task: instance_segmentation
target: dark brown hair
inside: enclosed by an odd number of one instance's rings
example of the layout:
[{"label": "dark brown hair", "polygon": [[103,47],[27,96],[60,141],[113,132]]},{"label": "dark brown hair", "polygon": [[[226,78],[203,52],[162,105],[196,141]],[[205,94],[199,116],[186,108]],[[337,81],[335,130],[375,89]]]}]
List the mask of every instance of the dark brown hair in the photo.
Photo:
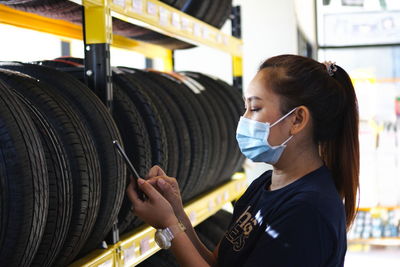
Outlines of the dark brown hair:
[{"label": "dark brown hair", "polygon": [[269,59],[262,63],[259,70],[267,68],[271,71],[268,82],[273,91],[282,97],[281,112],[285,114],[295,107],[303,105],[310,110],[313,121],[313,138],[320,148],[320,154],[326,165],[332,172],[337,190],[345,205],[347,230],[353,222],[356,212],[357,194],[359,187],[359,151],[358,128],[358,106],[354,88],[348,74],[340,67],[336,65],[337,70],[330,76],[325,65],[309,58],[293,55],[280,55]]}]

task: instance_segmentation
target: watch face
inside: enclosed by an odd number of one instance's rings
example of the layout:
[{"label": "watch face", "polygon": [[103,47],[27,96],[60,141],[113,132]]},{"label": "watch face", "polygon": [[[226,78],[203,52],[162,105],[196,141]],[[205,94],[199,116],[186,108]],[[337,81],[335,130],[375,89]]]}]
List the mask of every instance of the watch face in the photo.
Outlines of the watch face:
[{"label": "watch face", "polygon": [[164,249],[168,249],[171,245],[171,243],[167,238],[162,231],[163,230],[157,230],[155,234],[155,241],[160,248]]}]

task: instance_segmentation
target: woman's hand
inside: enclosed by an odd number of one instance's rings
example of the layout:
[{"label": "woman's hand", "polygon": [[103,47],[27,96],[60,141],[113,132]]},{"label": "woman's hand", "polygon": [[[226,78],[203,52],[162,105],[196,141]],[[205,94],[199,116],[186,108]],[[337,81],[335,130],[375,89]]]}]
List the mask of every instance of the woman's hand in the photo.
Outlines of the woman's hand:
[{"label": "woman's hand", "polygon": [[165,173],[159,166],[156,165],[151,168],[147,177],[147,181],[151,184],[168,200],[172,207],[176,215],[177,216],[181,216],[184,212],[179,186],[176,179],[172,177],[168,177]]},{"label": "woman's hand", "polygon": [[133,210],[134,214],[150,225],[157,229],[161,229],[177,224],[178,220],[169,202],[149,183],[143,179],[139,178],[138,181],[138,186],[144,193],[148,197],[143,202],[139,197],[135,189],[135,184],[132,180],[127,189],[127,194],[129,198],[133,205]]}]

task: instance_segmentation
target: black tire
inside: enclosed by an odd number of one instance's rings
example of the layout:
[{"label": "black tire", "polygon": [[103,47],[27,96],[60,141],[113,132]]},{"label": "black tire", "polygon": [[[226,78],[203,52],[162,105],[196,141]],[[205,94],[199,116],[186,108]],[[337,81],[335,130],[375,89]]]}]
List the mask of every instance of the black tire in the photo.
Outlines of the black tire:
[{"label": "black tire", "polygon": [[159,125],[165,130],[166,136],[165,142],[167,145],[167,155],[168,161],[166,165],[164,170],[169,176],[176,177],[178,173],[179,157],[179,153],[178,136],[177,129],[173,127],[174,123],[173,119],[169,112],[166,102],[168,99],[163,98],[157,93],[152,89],[156,86],[151,80],[147,79],[138,73],[139,71],[137,70],[121,67],[118,68],[126,74],[126,78],[140,90],[145,92],[149,96],[151,100],[154,104],[160,116],[162,125]]},{"label": "black tire", "polygon": [[201,233],[205,235],[214,245],[218,244],[225,234],[225,231],[220,228],[219,226],[208,220],[207,220],[196,226],[196,230]]},{"label": "black tire", "polygon": [[34,0],[26,1],[13,0],[9,1],[1,1],[0,3],[7,5],[16,9],[28,12],[33,13],[52,18],[66,20],[78,24],[82,23],[82,6],[69,1],[61,0]]},{"label": "black tire", "polygon": [[[175,129],[176,135],[167,135],[168,144],[172,139],[178,142],[178,152],[175,156],[178,163],[177,179],[179,184],[182,195],[185,195],[184,186],[189,176],[192,155],[191,150],[191,144],[188,126],[183,115],[182,110],[164,88],[154,81],[151,77],[148,72],[134,69],[124,68],[120,68],[124,71],[135,77],[138,80],[142,81],[142,83],[147,85],[148,94],[154,96],[163,102],[163,105],[172,118],[173,122],[170,126]],[[174,160],[174,157],[169,160]],[[171,175],[168,172],[167,175]]]},{"label": "black tire", "polygon": [[196,228],[196,233],[200,240],[206,247],[208,249],[211,251],[214,251],[215,248],[217,244],[216,244],[209,239],[207,235],[206,235],[201,232]]},{"label": "black tire", "polygon": [[[218,185],[220,179],[224,171],[230,166],[227,166],[228,161],[230,161],[232,157],[230,147],[231,147],[232,133],[231,121],[229,120],[230,116],[229,114],[230,112],[225,100],[221,99],[219,95],[212,89],[208,83],[204,82],[200,84],[205,88],[203,92],[209,101],[214,101],[212,107],[214,108],[213,113],[216,118],[217,119],[221,134],[219,140],[220,149],[219,158],[218,168],[216,169],[215,174],[209,182],[206,189],[209,189]],[[192,78],[188,76],[188,78]]]},{"label": "black tire", "polygon": [[[118,85],[114,84],[114,108],[113,113],[116,124],[117,124],[124,142],[126,153],[141,176],[144,177],[151,166],[151,150],[149,138],[145,124],[136,106],[132,102],[126,92],[119,87]],[[135,218],[135,216],[131,210],[131,203],[125,194],[125,196],[118,217],[118,226],[120,233],[124,233]],[[126,184],[129,185],[129,174],[126,178]]]},{"label": "black tire", "polygon": [[[122,138],[125,149],[134,166],[142,177],[144,177],[151,166],[151,149],[149,135],[146,130],[146,126],[137,108],[126,93],[125,93],[114,80],[113,86],[114,90],[114,105],[113,116]],[[131,204],[128,198],[125,195],[118,215],[118,226],[120,233],[122,233],[128,230],[131,223],[136,220],[136,216],[131,212]],[[61,68],[80,81],[84,81],[83,68],[75,67],[70,67],[81,63],[81,60],[72,58],[73,61],[69,68]],[[125,188],[129,183],[129,172],[124,180]],[[66,58],[64,63],[67,64],[70,59]],[[106,239],[111,240],[111,234],[109,234]],[[43,62],[43,64],[47,64],[47,62]]]},{"label": "black tire", "polygon": [[217,13],[218,9],[218,8],[220,5],[221,4],[220,1],[210,1],[210,2],[207,8],[207,11],[201,19],[202,20],[206,23],[211,25],[212,20],[213,20]]},{"label": "black tire", "polygon": [[30,64],[24,64],[14,63],[3,67],[5,67],[31,75],[52,86],[58,93],[62,95],[79,115],[81,119],[88,128],[90,135],[96,146],[98,153],[98,157],[101,163],[101,199],[99,213],[96,222],[88,239],[81,253],[84,254],[98,247],[110,230],[113,224],[116,223],[119,210],[122,204],[122,200],[125,192],[125,179],[126,175],[124,162],[113,147],[112,140],[122,140],[117,127],[111,115],[101,101],[90,89],[73,77],[67,74],[47,67]]},{"label": "black tire", "polygon": [[148,72],[149,77],[162,87],[175,101],[184,116],[187,125],[188,125],[191,142],[191,164],[189,174],[183,187],[182,197],[184,201],[188,200],[196,195],[197,191],[196,187],[201,178],[205,177],[206,175],[210,158],[210,152],[206,143],[210,135],[209,125],[204,111],[191,91],[187,87],[182,85],[179,81],[166,74],[161,74],[153,72]]},{"label": "black tire", "polygon": [[206,94],[206,88],[199,83],[187,76],[176,73],[174,76],[185,86],[191,91],[193,96],[196,98],[202,109],[206,117],[204,123],[208,123],[210,131],[208,138],[205,139],[205,149],[209,152],[208,156],[209,160],[207,171],[203,176],[199,177],[195,186],[196,194],[199,194],[212,187],[210,185],[217,175],[217,171],[223,162],[221,162],[221,130],[222,130],[217,118],[219,116],[216,103],[214,98],[210,97]]},{"label": "black tire", "polygon": [[219,29],[221,29],[224,25],[227,20],[230,16],[232,11],[232,0],[225,0],[225,5],[223,10],[224,11],[219,14],[222,14],[216,17],[218,18],[215,22],[215,26]]},{"label": "black tire", "polygon": [[186,13],[199,19],[200,19],[204,17],[210,3],[210,0],[186,0],[186,1],[183,7],[182,6],[182,11]]},{"label": "black tire", "polygon": [[48,173],[49,193],[49,203],[47,220],[42,238],[32,264],[34,266],[51,266],[62,246],[65,240],[71,219],[72,213],[73,193],[72,175],[67,154],[57,133],[57,131],[51,123],[31,102],[16,91],[13,92],[21,102],[24,103],[26,109],[29,113],[40,135],[44,151]]},{"label": "black tire", "polygon": [[87,128],[81,121],[78,116],[60,95],[54,94],[53,90],[44,83],[16,73],[7,72],[3,70],[0,76],[3,80],[32,102],[56,127],[66,150],[68,155],[73,176],[73,212],[71,222],[65,242],[56,260],[55,265],[65,265],[74,259],[87,239],[95,222],[99,209],[101,180],[99,163],[95,146],[89,135]]},{"label": "black tire", "polygon": [[143,91],[130,81],[126,74],[114,67],[113,75],[113,79],[116,84],[128,95],[137,108],[146,126],[147,131],[151,143],[152,165],[158,165],[164,168],[168,161],[168,155],[165,130],[162,124],[159,112],[152,102],[149,96]]},{"label": "black tire", "polygon": [[219,227],[221,230],[226,231],[227,231],[230,223],[232,219],[232,213],[229,212],[225,210],[219,210],[218,212],[209,218],[207,220]]},{"label": "black tire", "polygon": [[41,141],[36,128],[30,117],[25,110],[22,103],[15,98],[4,83],[0,79],[0,186],[0,266],[30,266],[37,250],[42,237],[47,217],[48,203],[48,181],[46,163]]},{"label": "black tire", "polygon": [[194,79],[210,90],[210,92],[217,99],[224,104],[220,106],[220,111],[223,115],[225,119],[227,126],[227,140],[228,148],[224,163],[220,173],[215,178],[213,185],[215,186],[229,179],[230,179],[239,156],[237,150],[237,144],[235,136],[237,123],[236,118],[238,113],[236,108],[229,97],[227,97],[215,83],[212,79],[207,76],[203,75],[199,73],[189,72],[185,72],[185,74]]}]

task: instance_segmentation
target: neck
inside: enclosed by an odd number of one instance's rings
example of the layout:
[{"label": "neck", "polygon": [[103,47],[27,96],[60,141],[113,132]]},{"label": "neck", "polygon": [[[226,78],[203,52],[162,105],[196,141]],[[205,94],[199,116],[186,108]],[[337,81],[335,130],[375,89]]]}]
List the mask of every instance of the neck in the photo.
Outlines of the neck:
[{"label": "neck", "polygon": [[323,162],[318,153],[318,149],[316,146],[312,146],[311,145],[312,149],[305,150],[301,150],[297,153],[287,153],[287,155],[293,155],[282,158],[279,164],[275,165],[273,170],[271,183],[270,190],[276,190],[281,188],[299,179],[309,173],[317,169],[323,165]]}]

